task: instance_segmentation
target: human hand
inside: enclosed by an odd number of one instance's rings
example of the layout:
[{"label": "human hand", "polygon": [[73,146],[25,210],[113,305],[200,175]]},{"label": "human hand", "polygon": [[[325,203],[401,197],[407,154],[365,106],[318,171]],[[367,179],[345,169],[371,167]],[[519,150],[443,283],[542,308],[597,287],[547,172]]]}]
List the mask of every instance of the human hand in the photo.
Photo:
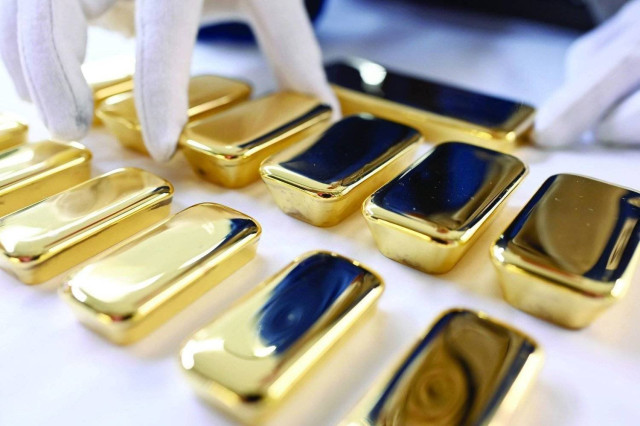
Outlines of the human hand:
[{"label": "human hand", "polygon": [[567,57],[565,83],[538,111],[535,126],[536,140],[538,144],[545,146],[564,146],[577,141],[587,132],[593,131],[596,139],[601,142],[624,144],[640,144],[640,0],[634,0],[621,9],[616,15],[594,30],[583,36],[572,45]]},{"label": "human hand", "polygon": [[[260,46],[268,58],[280,88],[314,95],[330,105],[339,113],[338,103],[326,80],[322,64],[321,53],[305,10],[302,0],[135,0],[136,60],[134,95],[145,145],[154,159],[165,162],[173,155],[181,132],[187,121],[188,98],[187,94],[191,57],[198,28],[203,17],[209,22],[231,18],[247,20],[256,33]],[[55,138],[69,140],[80,139],[87,134],[93,119],[93,95],[81,71],[86,49],[88,22],[115,8],[133,13],[134,0],[2,0],[0,7],[0,52],[19,95],[35,103],[45,124]]]}]

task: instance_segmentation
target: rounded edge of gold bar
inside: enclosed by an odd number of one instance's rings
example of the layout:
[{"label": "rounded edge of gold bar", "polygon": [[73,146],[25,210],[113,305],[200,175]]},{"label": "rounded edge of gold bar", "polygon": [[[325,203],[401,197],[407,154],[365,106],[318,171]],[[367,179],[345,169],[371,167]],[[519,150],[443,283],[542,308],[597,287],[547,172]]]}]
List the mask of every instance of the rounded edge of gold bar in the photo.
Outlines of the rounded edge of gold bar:
[{"label": "rounded edge of gold bar", "polygon": [[176,279],[177,282],[187,280],[176,293],[168,298],[164,297],[164,301],[143,315],[140,311],[144,306],[137,307],[136,311],[125,315],[119,315],[115,318],[111,315],[97,310],[81,300],[80,290],[74,291],[70,283],[77,272],[68,276],[59,289],[59,296],[66,301],[82,323],[92,330],[118,345],[126,345],[134,343],[152,333],[204,294],[226,279],[255,257],[262,230],[260,223],[251,217],[230,207],[215,203],[200,203],[189,207],[138,233],[116,246],[110,253],[135,244],[147,235],[186,211],[199,206],[217,208],[250,220],[255,227],[255,232],[243,238],[240,244],[233,247],[233,253],[224,253],[224,259],[217,262],[210,261],[199,276],[192,280],[193,270],[186,271],[184,276]]},{"label": "rounded edge of gold bar", "polygon": [[3,151],[27,149],[36,149],[38,145],[51,144],[68,148],[74,152],[70,160],[53,165],[45,170],[8,183],[7,185],[0,187],[0,196],[4,199],[0,209],[0,217],[6,216],[83,182],[90,178],[91,170],[91,162],[93,155],[91,151],[83,145],[77,142],[63,142],[52,140],[41,140],[11,147]]},{"label": "rounded edge of gold bar", "polygon": [[[450,271],[487,229],[504,208],[508,199],[519,186],[528,174],[529,168],[524,162],[514,155],[484,147],[479,147],[514,159],[522,168],[513,181],[498,194],[492,208],[476,221],[474,226],[461,233],[438,229],[437,233],[417,227],[415,221],[406,219],[395,213],[376,208],[372,200],[376,193],[369,195],[362,205],[361,212],[367,223],[379,251],[388,258],[429,274],[442,274]],[[434,147],[411,164],[402,174],[409,172],[420,164],[442,145],[449,143],[459,143],[467,145],[475,145],[464,142],[445,142]],[[374,210],[385,215],[377,214]],[[392,180],[389,185],[394,184]]]},{"label": "rounded edge of gold bar", "polygon": [[535,116],[535,108],[529,105],[523,104],[516,116],[511,118],[507,123],[514,127],[510,130],[488,128],[454,118],[444,116],[373,96],[351,90],[332,83],[332,88],[337,96],[344,114],[370,113],[379,117],[398,122],[418,129],[427,141],[436,144],[451,140],[457,140],[507,153],[513,151],[520,139],[527,134],[532,127]]},{"label": "rounded edge of gold bar", "polygon": [[273,156],[266,158],[260,166],[260,176],[265,183],[279,208],[286,214],[297,219],[318,227],[329,227],[337,225],[356,211],[370,194],[404,171],[413,162],[414,155],[423,139],[420,133],[416,131],[416,135],[408,139],[405,146],[396,153],[387,161],[368,173],[366,177],[348,186],[342,185],[333,186],[321,185],[315,188],[307,184],[300,178],[296,180],[295,174],[291,173],[287,176],[278,172],[279,164],[285,157],[289,158],[299,151],[313,145],[321,134],[313,135]]},{"label": "rounded edge of gold bar", "polygon": [[[118,140],[124,147],[146,155],[148,152],[142,138],[141,127],[136,110],[133,92],[129,90],[116,93],[102,100],[96,109],[96,116]],[[189,121],[194,122],[223,111],[249,98],[252,90],[251,85],[244,81],[209,74],[193,75],[190,81],[190,97],[194,97],[194,91],[204,84],[225,84],[230,93],[210,99],[195,105],[190,104],[187,112]]]},{"label": "rounded edge of gold bar", "polygon": [[306,378],[305,372],[312,370],[325,360],[327,354],[332,352],[344,339],[376,305],[385,288],[385,282],[379,274],[367,266],[358,261],[330,250],[312,250],[299,255],[285,266],[264,280],[222,312],[212,319],[208,324],[212,323],[222,318],[237,307],[250,300],[263,288],[287,273],[297,264],[313,255],[324,254],[341,258],[364,270],[374,278],[377,284],[367,295],[368,301],[355,309],[351,310],[341,317],[338,323],[343,325],[337,330],[332,333],[334,340],[316,352],[313,358],[305,356],[304,365],[295,367],[299,373],[278,391],[276,396],[273,392],[241,396],[226,387],[195,372],[185,364],[184,350],[193,337],[209,325],[194,333],[182,342],[178,355],[178,365],[197,395],[209,404],[221,410],[225,414],[246,424],[260,424],[274,413],[274,408],[284,402],[287,398]]},{"label": "rounded edge of gold bar", "polygon": [[147,199],[136,203],[126,210],[122,210],[102,221],[98,227],[92,226],[91,231],[87,231],[85,235],[79,233],[68,235],[41,253],[34,253],[26,257],[22,254],[8,253],[4,248],[0,246],[0,263],[3,269],[11,273],[24,283],[30,285],[40,284],[62,274],[88,259],[113,246],[127,238],[165,218],[169,213],[174,190],[173,185],[167,180],[145,170],[133,167],[123,167],[111,171],[83,182],[50,196],[39,202],[26,207],[5,217],[20,213],[25,210],[83,186],[117,173],[132,172],[147,174],[156,178],[163,184],[158,184],[156,190],[151,191]]},{"label": "rounded edge of gold bar", "polygon": [[486,411],[488,417],[487,424],[496,425],[508,425],[516,408],[533,386],[536,377],[540,371],[544,362],[545,355],[544,351],[536,341],[527,334],[512,326],[481,311],[460,307],[452,307],[437,315],[435,319],[430,322],[425,331],[421,332],[415,342],[411,344],[374,379],[368,389],[347,414],[339,424],[339,426],[378,426],[378,422],[372,422],[365,416],[372,404],[397,372],[406,364],[408,357],[416,351],[423,340],[432,332],[434,327],[442,320],[451,314],[468,314],[494,325],[501,327],[518,336],[529,343],[533,349],[522,369],[509,388],[503,395],[501,399],[491,401],[492,406]]},{"label": "rounded edge of gold bar", "polygon": [[[211,146],[205,142],[199,142],[198,137],[193,135],[196,127],[204,125],[209,120],[223,121],[229,117],[234,117],[238,112],[267,101],[271,98],[277,101],[277,97],[297,97],[306,102],[315,99],[310,96],[289,91],[268,94],[241,104],[232,107],[215,115],[196,120],[186,126],[180,138],[179,145],[185,157],[190,164],[195,174],[206,180],[218,185],[229,188],[239,188],[249,185],[260,178],[259,165],[268,157],[320,131],[330,119],[332,113],[331,108],[318,100],[307,113],[311,116],[305,118],[297,117],[292,121],[285,123],[274,129],[270,129],[264,134],[257,135],[248,144],[224,145]],[[266,136],[269,136],[268,142],[260,143]]]}]

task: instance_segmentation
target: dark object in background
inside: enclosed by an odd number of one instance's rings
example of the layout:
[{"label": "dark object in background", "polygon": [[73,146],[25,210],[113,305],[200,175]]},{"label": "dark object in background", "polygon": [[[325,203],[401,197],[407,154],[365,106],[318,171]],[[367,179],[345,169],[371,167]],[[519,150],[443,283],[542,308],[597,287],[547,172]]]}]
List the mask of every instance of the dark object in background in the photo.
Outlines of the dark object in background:
[{"label": "dark object in background", "polygon": [[500,15],[515,16],[583,30],[591,29],[598,23],[586,1],[582,0],[469,0],[411,0],[415,2],[430,3],[449,8],[462,8],[475,10]]},{"label": "dark object in background", "polygon": [[[201,28],[198,34],[198,39],[209,41],[213,40],[254,41],[255,38],[250,27],[243,23],[231,23],[217,24]],[[321,13],[327,0],[305,0],[305,4],[310,18],[314,23]]]}]

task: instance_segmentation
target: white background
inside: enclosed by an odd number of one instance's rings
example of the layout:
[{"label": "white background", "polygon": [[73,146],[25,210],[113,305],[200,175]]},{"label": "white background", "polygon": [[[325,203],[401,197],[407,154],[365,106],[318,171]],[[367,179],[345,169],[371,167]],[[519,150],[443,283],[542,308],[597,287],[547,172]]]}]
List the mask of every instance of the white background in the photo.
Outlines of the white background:
[{"label": "white background", "polygon": [[[517,424],[617,425],[638,423],[640,416],[640,308],[640,280],[637,274],[627,297],[584,331],[566,331],[516,310],[503,301],[487,252],[490,243],[549,175],[561,172],[577,173],[640,189],[640,150],[586,148],[570,151],[545,152],[527,148],[517,152],[530,166],[530,174],[510,200],[507,208],[451,273],[432,277],[391,261],[377,251],[363,219],[358,213],[331,229],[314,228],[281,214],[260,181],[242,190],[226,190],[195,178],[181,154],[163,166],[122,148],[102,129],[95,129],[84,142],[94,153],[94,175],[125,165],[143,167],[171,180],[176,187],[174,212],[198,202],[211,201],[229,205],[256,218],[264,227],[257,258],[143,341],[128,347],[116,347],[81,326],[56,294],[54,283],[29,288],[0,271],[0,424],[226,424],[231,421],[196,398],[178,370],[176,352],[182,339],[205,323],[242,294],[300,254],[311,249],[330,249],[365,262],[385,278],[387,286],[376,314],[327,357],[296,390],[271,421],[278,425],[334,425],[354,404],[383,369],[406,349],[442,311],[457,306],[482,310],[529,333],[543,346],[547,359],[537,382],[514,419]],[[352,54],[376,60],[404,71],[540,105],[562,81],[565,50],[578,35],[574,32],[515,20],[441,11],[382,0],[333,0],[318,29],[327,59]],[[273,82],[262,57],[252,46],[227,44],[197,45],[193,73],[209,72],[251,79],[258,93],[273,89]],[[4,70],[0,70],[1,109],[24,115],[32,125],[31,139],[45,138],[46,133],[31,106],[18,100]],[[133,51],[131,42],[98,30],[91,30],[89,58]]]}]

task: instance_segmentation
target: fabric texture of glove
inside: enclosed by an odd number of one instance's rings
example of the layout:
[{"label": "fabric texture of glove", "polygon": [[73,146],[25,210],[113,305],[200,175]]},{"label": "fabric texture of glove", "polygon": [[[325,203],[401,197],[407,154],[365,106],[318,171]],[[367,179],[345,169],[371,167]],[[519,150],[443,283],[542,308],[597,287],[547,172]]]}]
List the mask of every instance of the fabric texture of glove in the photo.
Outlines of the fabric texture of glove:
[{"label": "fabric texture of glove", "polygon": [[594,30],[577,40],[571,47],[567,57],[565,83],[539,110],[536,120],[535,129],[537,144],[556,147],[568,145],[591,133],[598,141],[620,144],[640,144],[640,58],[640,0],[634,0],[621,9],[616,15]]},{"label": "fabric texture of glove", "polygon": [[160,161],[168,160],[175,151],[180,133],[187,121],[188,87],[191,56],[199,25],[229,19],[246,19],[256,32],[260,46],[268,58],[279,86],[282,90],[293,90],[317,96],[334,108],[335,115],[339,115],[339,105],[327,82],[322,65],[321,52],[301,0],[266,1],[262,0],[134,0],[127,0],[2,0],[0,7],[0,52],[20,96],[35,103],[45,124],[54,137],[71,141],[85,136],[91,125],[93,114],[92,92],[82,74],[80,66],[84,60],[87,40],[87,23],[96,21],[127,33],[136,32],[136,65],[134,81],[134,95],[145,144],[153,158]]}]

